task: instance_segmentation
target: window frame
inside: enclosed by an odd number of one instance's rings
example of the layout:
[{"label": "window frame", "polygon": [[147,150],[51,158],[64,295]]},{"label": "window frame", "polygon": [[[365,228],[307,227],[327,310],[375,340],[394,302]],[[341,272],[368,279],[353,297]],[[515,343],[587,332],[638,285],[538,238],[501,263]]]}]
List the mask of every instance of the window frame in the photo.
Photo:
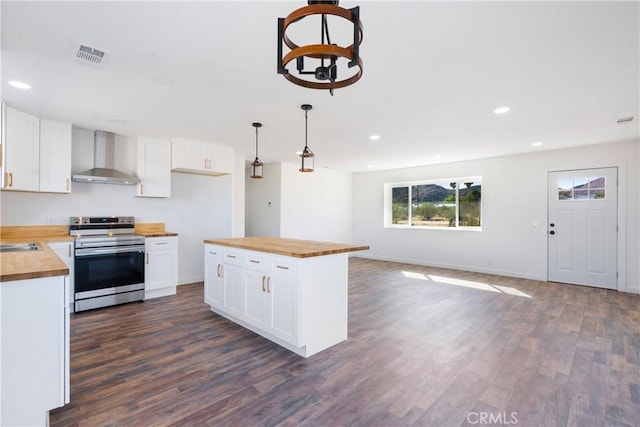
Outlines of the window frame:
[{"label": "window frame", "polygon": [[[440,230],[471,231],[482,231],[483,218],[483,199],[482,194],[483,178],[480,174],[475,176],[469,176],[449,178],[441,178],[421,180],[405,181],[384,184],[384,213],[383,217],[384,223],[384,228],[407,229]],[[456,201],[455,204],[455,225],[450,227],[419,225],[412,225],[412,187],[420,185],[439,184],[445,182],[454,182],[457,184],[455,190]],[[460,183],[469,182],[480,183],[481,187],[480,206],[480,226],[462,226],[459,224],[460,220]],[[407,188],[408,208],[407,217],[408,215],[408,224],[393,224],[392,211],[393,200],[392,195],[394,188]]]}]

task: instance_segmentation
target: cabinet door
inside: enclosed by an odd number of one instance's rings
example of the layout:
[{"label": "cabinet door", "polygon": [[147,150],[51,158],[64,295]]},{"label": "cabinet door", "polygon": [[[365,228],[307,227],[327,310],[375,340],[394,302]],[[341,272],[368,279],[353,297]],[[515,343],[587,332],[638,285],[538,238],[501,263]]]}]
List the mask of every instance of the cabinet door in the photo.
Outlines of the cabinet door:
[{"label": "cabinet door", "polygon": [[145,137],[138,137],[138,157],[137,174],[141,181],[137,186],[137,197],[170,197],[171,189],[171,143],[168,141],[158,140]]},{"label": "cabinet door", "polygon": [[177,251],[171,249],[167,250],[159,250],[146,252],[145,281],[145,290],[147,291],[170,287],[175,287],[177,284]]},{"label": "cabinet door", "polygon": [[232,157],[233,157],[231,149],[226,147],[220,147],[207,144],[206,151],[206,158],[210,161],[208,162],[209,168],[208,168],[212,173],[219,174],[228,174],[232,172]]},{"label": "cabinet door", "polygon": [[207,171],[208,161],[205,157],[204,148],[204,144],[200,142],[181,139],[176,139],[171,141],[171,169],[180,172],[188,172],[195,173]]},{"label": "cabinet door", "polygon": [[295,279],[290,277],[278,275],[270,276],[267,283],[268,311],[268,321],[267,330],[273,335],[283,340],[296,346],[300,346],[299,333],[299,282]]},{"label": "cabinet door", "polygon": [[3,152],[4,156],[2,164],[3,171],[2,184],[2,189],[29,191],[39,191],[39,118],[8,107],[4,107],[4,131]]},{"label": "cabinet door", "polygon": [[238,266],[225,263],[223,267],[223,293],[222,310],[229,314],[241,319],[243,292],[243,282],[244,276],[242,268]]},{"label": "cabinet door", "polygon": [[67,123],[49,120],[40,119],[40,128],[39,185],[39,191],[43,192],[66,193],[70,193],[71,171],[71,146],[72,142],[71,133],[71,124]]},{"label": "cabinet door", "polygon": [[222,308],[223,280],[223,276],[224,270],[222,252],[220,248],[209,245],[205,245],[205,278],[204,289],[205,293],[204,297],[204,301],[211,306],[217,308]]},{"label": "cabinet door", "polygon": [[178,258],[177,237],[153,237],[145,239],[145,290],[148,291],[164,288],[177,287],[178,278]]},{"label": "cabinet door", "polygon": [[244,277],[244,300],[242,318],[248,323],[264,329],[266,323],[267,301],[265,297],[266,293],[266,288],[267,274],[256,270],[245,270]]}]

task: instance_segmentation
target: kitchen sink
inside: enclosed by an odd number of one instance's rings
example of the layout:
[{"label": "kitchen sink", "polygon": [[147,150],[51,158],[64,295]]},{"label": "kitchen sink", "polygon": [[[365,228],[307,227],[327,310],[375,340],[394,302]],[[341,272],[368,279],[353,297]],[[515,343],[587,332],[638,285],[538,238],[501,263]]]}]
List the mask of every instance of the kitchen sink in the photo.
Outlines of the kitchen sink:
[{"label": "kitchen sink", "polygon": [[0,252],[16,252],[35,251],[44,249],[36,243],[30,242],[32,243],[20,243],[0,244]]}]

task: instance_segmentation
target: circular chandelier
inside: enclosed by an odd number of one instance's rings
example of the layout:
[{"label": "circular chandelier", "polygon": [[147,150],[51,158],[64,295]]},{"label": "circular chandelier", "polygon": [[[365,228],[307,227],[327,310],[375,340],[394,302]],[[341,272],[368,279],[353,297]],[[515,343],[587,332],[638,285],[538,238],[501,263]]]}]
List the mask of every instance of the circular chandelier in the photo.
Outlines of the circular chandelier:
[{"label": "circular chandelier", "polygon": [[[345,9],[338,6],[339,0],[308,0],[308,5],[294,11],[285,18],[278,18],[278,73],[283,74],[286,79],[295,84],[307,88],[328,90],[333,96],[333,89],[343,88],[356,82],[362,77],[363,67],[362,61],[359,55],[359,49],[363,36],[363,28],[359,16],[359,6],[349,9]],[[300,46],[291,40],[287,34],[287,30],[292,24],[300,22],[313,15],[320,15],[321,22],[320,31],[320,43]],[[334,16],[348,20],[353,24],[353,43],[349,46],[343,47],[331,42],[327,16]],[[357,67],[357,71],[350,76],[342,78],[338,77],[338,58],[345,58],[350,61],[347,64],[349,68]],[[294,60],[296,61],[296,69],[298,77],[285,67]],[[305,68],[305,59],[314,63],[315,67]],[[283,45],[291,50],[283,56]]]}]

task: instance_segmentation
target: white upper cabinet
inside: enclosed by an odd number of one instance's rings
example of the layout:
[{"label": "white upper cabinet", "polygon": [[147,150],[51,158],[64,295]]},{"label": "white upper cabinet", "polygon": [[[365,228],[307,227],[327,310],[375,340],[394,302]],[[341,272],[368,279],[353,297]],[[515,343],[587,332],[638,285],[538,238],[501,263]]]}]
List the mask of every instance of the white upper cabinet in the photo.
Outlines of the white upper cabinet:
[{"label": "white upper cabinet", "polygon": [[24,191],[39,191],[39,149],[40,145],[39,118],[3,105],[2,148],[2,189]]},{"label": "white upper cabinet", "polygon": [[71,124],[69,123],[40,119],[40,151],[39,162],[40,166],[39,181],[39,192],[45,192],[66,193],[70,193],[71,171],[71,145],[72,137]]},{"label": "white upper cabinet", "polygon": [[137,197],[170,197],[171,193],[171,142],[140,136],[137,141],[138,151],[137,162],[137,174],[141,181],[137,187]]},{"label": "white upper cabinet", "polygon": [[231,173],[233,153],[232,148],[217,146],[202,142],[179,138],[171,141],[171,169],[176,172],[180,172],[207,175],[222,175]]},{"label": "white upper cabinet", "polygon": [[66,193],[70,193],[71,163],[71,124],[39,118],[3,105],[2,162],[2,189],[6,190]]}]

